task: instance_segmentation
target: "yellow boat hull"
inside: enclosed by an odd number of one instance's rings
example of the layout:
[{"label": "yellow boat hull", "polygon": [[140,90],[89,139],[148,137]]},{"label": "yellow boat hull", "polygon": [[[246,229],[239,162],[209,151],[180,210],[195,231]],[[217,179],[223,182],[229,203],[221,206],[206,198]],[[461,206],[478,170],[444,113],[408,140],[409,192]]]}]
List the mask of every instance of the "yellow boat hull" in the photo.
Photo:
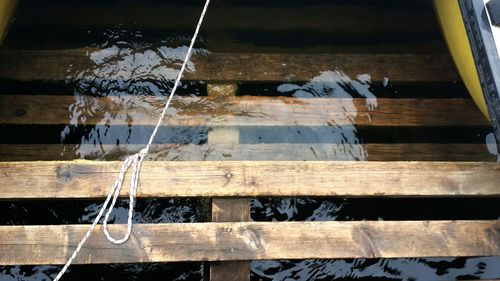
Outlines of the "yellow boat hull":
[{"label": "yellow boat hull", "polygon": [[446,39],[450,52],[457,67],[458,71],[474,101],[484,115],[489,118],[487,107],[481,86],[473,55],[459,5],[457,0],[434,0],[434,5],[437,16],[441,25],[442,31]]},{"label": "yellow boat hull", "polygon": [[0,0],[0,45],[2,42],[6,35],[11,22],[12,16],[14,12],[17,2],[17,0]]}]

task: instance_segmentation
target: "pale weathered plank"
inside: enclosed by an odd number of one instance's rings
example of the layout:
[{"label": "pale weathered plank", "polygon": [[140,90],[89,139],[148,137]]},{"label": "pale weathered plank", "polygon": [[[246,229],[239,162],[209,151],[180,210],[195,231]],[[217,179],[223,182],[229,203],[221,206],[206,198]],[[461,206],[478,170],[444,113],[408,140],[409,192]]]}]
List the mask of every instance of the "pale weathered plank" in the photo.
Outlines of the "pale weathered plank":
[{"label": "pale weathered plank", "polygon": [[[498,181],[500,174],[500,164],[494,163],[468,162],[326,162],[319,161],[309,162],[296,161],[288,162],[271,161],[267,162],[248,161],[244,162],[231,161],[223,162],[158,162],[145,161],[142,167],[138,197],[246,197],[269,196],[335,196],[352,197],[375,196],[386,197],[409,196],[421,197],[436,196],[500,196],[500,188]],[[40,162],[0,162],[0,198],[82,198],[105,197],[118,172],[122,162],[77,161],[73,162]]]},{"label": "pale weathered plank", "polygon": [[[156,144],[152,146],[147,159],[158,161],[198,161],[202,160],[211,161],[336,161],[348,160],[389,161],[475,161],[492,162],[497,161],[497,156],[489,153],[485,144],[458,144],[416,143],[380,144],[376,143],[354,144],[299,144],[279,143],[277,144],[249,144],[227,145],[222,144],[202,145]],[[127,156],[137,152],[145,146],[140,144],[118,145],[104,144],[100,145],[60,144],[0,144],[0,161],[36,161],[85,159],[92,160],[105,160],[110,161],[123,160]],[[354,155],[349,152],[361,152]]]},{"label": "pale weathered plank", "polygon": [[[481,114],[471,99],[401,99],[379,98],[375,108],[367,104],[366,99],[324,98],[262,97],[256,96],[243,96],[241,97],[227,97],[223,99],[207,97],[178,97],[174,99],[162,124],[166,126],[293,126],[297,125],[310,126],[362,125],[377,126],[489,126],[488,122]],[[106,124],[110,121],[112,125],[155,125],[158,117],[164,105],[164,98],[149,96],[120,96],[75,98],[71,96],[59,96],[1,95],[0,100],[0,124],[60,125],[69,124]],[[109,116],[115,116],[111,120],[104,119],[105,113]],[[84,114],[88,111],[96,111],[100,113]]]},{"label": "pale weathered plank", "polygon": [[[196,71],[184,73],[184,80],[223,81],[309,81],[315,77],[319,76],[322,71],[339,70],[354,79],[360,74],[370,74],[372,81],[382,81],[386,77],[393,81],[410,82],[454,81],[460,79],[449,55],[405,54],[253,54],[210,53],[193,55],[192,60]],[[90,79],[103,78],[109,80],[138,78],[139,72],[128,76],[127,72],[118,74],[102,71],[91,61],[89,56],[98,49],[71,49],[67,50],[44,50],[0,51],[0,79],[6,79],[24,81],[40,80],[57,81],[66,81],[71,73],[76,74],[94,69],[88,75],[83,75],[82,79]],[[108,67],[110,63],[106,63],[103,67]],[[163,78],[176,78],[172,76]]]},{"label": "pale weathered plank", "polygon": [[[101,263],[158,262],[183,261],[213,261],[275,259],[344,258],[447,257],[489,256],[500,255],[500,220],[492,221],[401,221],[395,222],[385,221],[329,222],[252,222],[230,223],[140,224],[134,225],[133,234],[128,242],[122,245],[115,245],[107,241],[99,226],[75,260],[75,264]],[[65,262],[88,227],[87,225],[60,225],[58,226],[0,226],[0,264],[6,265],[29,264],[60,264]],[[112,225],[111,232],[125,231],[124,225]]]}]

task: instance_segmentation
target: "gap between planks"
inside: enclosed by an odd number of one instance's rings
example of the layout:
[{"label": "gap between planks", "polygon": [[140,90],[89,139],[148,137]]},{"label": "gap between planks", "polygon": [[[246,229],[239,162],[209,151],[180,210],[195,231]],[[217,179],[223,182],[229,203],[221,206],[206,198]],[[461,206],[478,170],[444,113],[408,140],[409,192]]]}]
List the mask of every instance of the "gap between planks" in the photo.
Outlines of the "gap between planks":
[{"label": "gap between planks", "polygon": [[[383,197],[443,197],[478,196],[500,196],[498,181],[500,177],[500,164],[481,162],[339,162],[315,161],[311,162],[293,161],[223,161],[215,162],[145,161],[143,165],[139,184],[138,197],[266,197],[323,196],[362,197],[372,196]],[[121,166],[121,162],[75,161],[70,162],[37,161],[33,162],[0,162],[0,198],[5,199],[32,198],[97,198],[105,197]],[[121,196],[127,196],[125,191]]]},{"label": "gap between planks", "polygon": [[[425,257],[463,257],[500,255],[500,220],[492,221],[411,221],[301,222],[260,222],[214,223],[150,224],[134,224],[132,239],[122,245],[113,245],[106,240],[99,225],[76,259],[75,264],[195,261],[220,261],[274,259],[386,258]],[[64,263],[88,227],[87,225],[59,225],[57,226],[0,226],[0,264],[5,265],[34,264],[60,264]],[[124,231],[126,225],[110,225],[110,230],[114,233]]]},{"label": "gap between planks", "polygon": [[[497,161],[497,156],[489,153],[485,143],[470,144],[464,143],[457,144],[423,143],[395,143],[334,144],[316,143],[300,144],[279,143],[275,144],[207,144],[201,145],[191,144],[187,145],[173,144],[156,144],[152,146],[146,159],[154,161],[272,161],[343,161],[356,160],[379,161],[474,161],[493,162]],[[145,146],[140,144],[117,145],[111,144],[92,145],[88,144],[0,144],[0,161],[66,161],[83,159],[114,161],[123,160],[127,156],[138,152]]]}]

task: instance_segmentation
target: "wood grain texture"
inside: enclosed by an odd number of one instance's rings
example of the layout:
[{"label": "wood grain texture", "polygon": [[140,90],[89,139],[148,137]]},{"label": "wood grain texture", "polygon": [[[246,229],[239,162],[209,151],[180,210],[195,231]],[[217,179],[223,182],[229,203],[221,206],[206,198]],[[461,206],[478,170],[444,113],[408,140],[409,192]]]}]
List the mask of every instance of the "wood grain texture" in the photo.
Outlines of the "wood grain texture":
[{"label": "wood grain texture", "polygon": [[[250,199],[230,198],[221,199],[215,197],[212,201],[212,222],[244,222],[250,220]],[[209,281],[224,281],[228,280],[239,281],[250,281],[250,261],[238,260],[239,261],[215,262],[211,262],[210,264]]]},{"label": "wood grain texture", "polygon": [[[253,161],[243,162],[234,161],[220,162],[155,162],[145,161],[141,172],[138,193],[138,197],[218,197],[297,196],[331,196],[354,197],[377,196],[381,197],[488,196],[500,196],[498,181],[500,174],[500,164],[494,163],[468,162],[327,162],[318,161],[310,162],[295,161],[289,162],[272,161],[257,162]],[[95,198],[104,197],[118,173],[121,162],[78,161],[72,162],[40,162],[0,162],[0,198],[6,199],[25,198]],[[126,196],[126,191],[121,195]]]},{"label": "wood grain texture", "polygon": [[[436,55],[418,54],[271,54],[249,53],[245,54],[223,53],[211,53],[207,55],[195,54],[191,58],[195,71],[187,71],[184,75],[184,80],[221,82],[230,81],[308,81],[318,76],[324,71],[331,71],[340,70],[353,79],[359,74],[369,74],[372,81],[383,81],[384,77],[388,77],[391,81],[412,82],[422,82],[455,81],[460,79],[450,57],[445,54]],[[91,79],[104,78],[108,80],[123,79],[127,80],[137,78],[133,75],[110,73],[99,69],[99,65],[94,64],[89,57],[99,49],[68,49],[66,50],[44,50],[0,51],[0,79],[4,79],[24,81],[43,80],[52,81],[65,81],[72,78],[71,73],[88,73],[76,79]],[[100,67],[106,68],[110,65],[106,63]]]},{"label": "wood grain texture", "polygon": [[[240,141],[240,136],[238,128],[226,127],[219,127],[215,128],[211,128],[208,132],[207,139],[208,144],[212,145],[216,144],[237,145]],[[229,97],[235,97],[237,92],[238,86],[237,84],[233,84],[209,83],[207,86],[207,95],[212,98],[219,100],[222,102]]]},{"label": "wood grain texture", "polygon": [[[242,222],[250,220],[250,200],[245,198],[213,198],[211,201],[211,222]],[[239,281],[250,281],[250,261],[230,261],[226,262],[213,262],[209,264],[209,281],[224,281],[228,280]],[[208,134],[208,144],[214,144],[219,143],[227,145],[239,143],[239,130],[236,128],[228,128],[223,127],[210,130]],[[234,97],[237,91],[237,84],[207,84],[207,93],[209,97],[221,98]],[[231,175],[227,175],[229,179]]]},{"label": "wood grain texture", "polygon": [[[241,97],[228,97],[224,99],[205,97],[179,97],[174,99],[162,124],[166,126],[207,126],[211,127],[228,126],[338,126],[348,125],[371,126],[489,126],[488,122],[481,114],[471,99],[393,99],[385,98],[377,99],[377,108],[370,107],[365,99],[271,97],[243,96]],[[155,125],[164,104],[164,98],[145,96],[139,97],[133,96],[85,97],[85,102],[90,108],[84,109],[101,112],[101,114],[83,114],[80,119],[82,100],[69,96],[57,96],[1,95],[0,100],[0,124],[60,125],[69,124],[104,125],[111,121],[113,125]],[[104,113],[108,116],[116,116],[110,121],[104,118]],[[124,106],[127,110],[126,117],[122,111]]]},{"label": "wood grain texture", "polygon": [[[276,144],[240,144],[232,145],[225,144],[201,145],[157,144],[152,146],[146,159],[157,161],[276,161],[332,161],[355,160],[380,161],[466,161],[493,162],[497,161],[497,156],[489,153],[485,144],[450,144],[428,143],[408,143],[386,144],[382,143],[348,144],[324,144],[320,143],[302,144],[280,143]],[[80,159],[113,161],[124,160],[126,156],[138,152],[145,146],[140,144],[118,145],[42,144],[0,144],[0,161],[49,161],[76,160]],[[354,155],[348,151],[360,151],[365,153]],[[102,150],[108,152],[103,155]]]},{"label": "wood grain texture", "polygon": [[[168,262],[175,261],[227,261],[234,260],[336,258],[375,258],[492,256],[500,255],[500,220],[492,221],[400,221],[396,222],[384,221],[332,222],[260,222],[214,223],[158,224],[135,224],[130,241],[122,245],[115,245],[106,240],[99,225],[73,263],[79,264],[100,263]],[[0,264],[7,265],[30,264],[61,264],[65,262],[88,227],[87,225],[59,225],[57,226],[0,226]],[[111,225],[109,230],[115,233],[125,231],[125,225]]]}]

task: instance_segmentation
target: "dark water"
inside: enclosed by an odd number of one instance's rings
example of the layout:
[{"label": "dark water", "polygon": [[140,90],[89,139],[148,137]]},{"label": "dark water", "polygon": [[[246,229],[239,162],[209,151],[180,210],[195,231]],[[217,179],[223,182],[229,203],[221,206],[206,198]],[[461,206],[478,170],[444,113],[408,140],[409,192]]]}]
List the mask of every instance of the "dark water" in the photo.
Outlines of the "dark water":
[{"label": "dark water", "polygon": [[[48,125],[2,126],[2,144],[54,144],[58,151],[51,160],[79,159],[118,160],[142,148],[153,128],[140,122],[152,113],[160,112],[182,62],[202,1],[147,1],[111,0],[105,1],[34,0],[21,2],[9,36],[2,47],[6,50],[86,50],[84,64],[60,63],[64,79],[19,81],[0,79],[0,94],[23,93],[37,95],[54,94],[72,97],[65,125]],[[154,144],[168,144],[151,153],[150,160],[337,160],[356,161],[371,160],[364,144],[405,143],[453,143],[484,144],[491,132],[490,127],[358,127],[353,123],[358,113],[354,100],[361,100],[369,112],[376,112],[379,98],[449,98],[448,92],[453,92],[455,97],[468,97],[461,82],[400,82],[387,79],[375,81],[370,73],[347,74],[341,68],[321,69],[310,81],[294,81],[292,72],[289,81],[239,82],[237,96],[277,96],[303,98],[330,98],[338,100],[335,118],[325,114],[323,124],[312,126],[246,126],[240,130],[239,143],[249,145],[315,145],[312,152],[287,149],[275,154],[244,152],[234,155],[225,150],[215,150],[208,144],[212,129],[205,126],[170,126],[161,128]],[[257,1],[256,0],[213,2],[195,50],[199,57],[219,52],[234,53],[416,53],[443,54],[447,51],[434,18],[431,1],[387,1],[367,0],[345,1]],[[406,199],[325,199],[299,198],[271,199],[252,199],[252,219],[260,221],[329,220],[393,220],[498,219],[500,215],[500,198],[410,200]],[[500,278],[500,257],[449,258],[427,259],[368,259],[284,261],[252,261],[252,280],[447,280]],[[70,224],[91,222],[103,203],[93,201],[0,201],[1,224]],[[170,263],[166,264],[140,264],[72,266],[66,280],[202,280],[203,263]],[[134,223],[198,222],[207,220],[208,201],[196,199],[151,199],[138,201]],[[183,81],[178,93],[182,98],[168,110],[171,118],[181,118],[188,108],[206,109],[208,118],[217,119],[210,111],[205,81]],[[58,266],[0,266],[0,280],[48,280],[57,274]],[[112,222],[125,223],[127,202],[123,200],[115,211]],[[196,73],[197,65],[190,61],[187,72]],[[109,97],[104,104],[92,97]],[[490,149],[492,161],[498,153]],[[251,112],[257,118],[260,112]],[[159,99],[144,99],[153,96]]]}]

